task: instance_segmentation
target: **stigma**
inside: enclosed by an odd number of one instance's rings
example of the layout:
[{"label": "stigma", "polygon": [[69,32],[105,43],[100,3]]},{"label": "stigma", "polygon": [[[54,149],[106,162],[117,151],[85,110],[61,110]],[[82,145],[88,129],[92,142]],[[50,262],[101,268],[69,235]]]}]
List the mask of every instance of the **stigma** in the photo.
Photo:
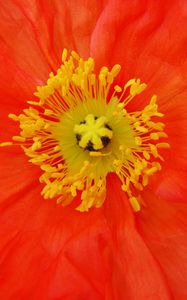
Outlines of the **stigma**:
[{"label": "stigma", "polygon": [[74,128],[74,132],[76,133],[77,144],[82,148],[89,151],[98,151],[102,149],[108,145],[111,139],[113,134],[112,130],[107,123],[107,120],[105,116],[98,117],[93,115],[94,114],[90,114],[86,116],[85,120],[81,121],[79,125],[76,124]]},{"label": "stigma", "polygon": [[49,78],[45,86],[38,86],[35,94],[37,101],[28,101],[29,106],[18,116],[9,113],[9,117],[13,120],[19,122],[20,130],[20,135],[12,137],[12,142],[3,142],[0,146],[20,145],[25,153],[29,157],[29,161],[39,166],[43,173],[39,179],[43,187],[42,194],[45,199],[54,198],[58,204],[69,205],[76,197],[80,202],[76,209],[82,212],[87,211],[92,207],[101,207],[106,197],[106,182],[108,173],[112,173],[120,178],[122,191],[127,195],[133,210],[137,212],[141,209],[140,196],[143,189],[148,185],[150,176],[161,170],[160,161],[164,160],[159,152],[161,148],[168,148],[169,144],[164,140],[167,136],[164,130],[164,123],[157,120],[164,115],[158,111],[157,96],[153,95],[149,103],[140,111],[127,111],[127,104],[135,97],[146,89],[146,84],[137,79],[131,79],[123,86],[115,85],[115,79],[121,69],[120,65],[114,65],[110,71],[107,67],[103,66],[97,75],[95,71],[95,62],[91,57],[84,61],[74,50],[69,56],[65,48],[62,55],[62,64],[56,74],[50,73]]}]

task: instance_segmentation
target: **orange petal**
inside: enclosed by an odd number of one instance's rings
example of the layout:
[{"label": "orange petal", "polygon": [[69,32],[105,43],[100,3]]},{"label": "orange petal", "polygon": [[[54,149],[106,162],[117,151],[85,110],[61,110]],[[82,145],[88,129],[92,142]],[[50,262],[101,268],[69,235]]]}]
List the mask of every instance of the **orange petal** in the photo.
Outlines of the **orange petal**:
[{"label": "orange petal", "polygon": [[142,237],[153,255],[160,265],[167,279],[167,281],[173,294],[177,300],[184,300],[187,294],[187,290],[185,282],[187,281],[187,241],[186,237],[187,229],[187,203],[168,202],[165,198],[165,194],[161,197],[157,197],[149,190],[143,194],[146,205],[137,216],[137,227]]},{"label": "orange petal", "polygon": [[[9,200],[12,202],[15,196],[20,197],[26,192],[30,192],[32,185],[39,184],[39,180],[38,179],[40,175],[40,171],[37,167],[32,165],[28,163],[28,159],[25,156],[21,149],[17,149],[17,147],[12,148],[0,148],[0,155],[1,159],[0,168],[0,184],[1,188],[0,197],[0,204],[2,201],[4,206],[9,206]],[[13,198],[11,201],[11,196]]]},{"label": "orange petal", "polygon": [[186,49],[187,35],[186,31],[180,29],[187,26],[186,0],[178,1],[154,1],[142,1],[118,0],[109,2],[98,21],[92,37],[91,46],[91,52],[94,57],[101,64],[112,65],[119,62],[124,68],[124,74],[129,78],[139,77],[145,82],[149,83],[152,77],[156,77],[161,68],[164,73],[168,66],[181,67],[182,71],[186,57]]},{"label": "orange petal", "polygon": [[102,300],[105,293],[105,285],[108,267],[106,263],[105,253],[107,249],[107,230],[105,221],[101,214],[101,210],[96,209],[89,213],[82,214],[70,206],[65,208],[57,205],[53,202],[44,201],[40,195],[40,186],[35,183],[20,194],[15,195],[6,201],[0,210],[0,244],[1,272],[3,275],[3,281],[1,281],[0,296],[1,299],[9,299],[13,297],[16,299],[28,299],[30,296],[33,299],[61,298],[72,299],[74,297],[82,299],[86,298]]},{"label": "orange petal", "polygon": [[155,295],[159,299],[171,299],[170,290],[161,267],[154,258],[144,242],[143,237],[141,237],[137,231],[133,215],[126,196],[121,190],[120,183],[116,177],[110,176],[108,179],[107,200],[105,203],[105,214],[107,223],[111,231],[111,238],[110,243],[112,254],[111,253],[112,275],[112,279],[111,283],[108,287],[114,299],[125,299],[132,300],[137,299],[141,300],[150,299],[154,299]]}]

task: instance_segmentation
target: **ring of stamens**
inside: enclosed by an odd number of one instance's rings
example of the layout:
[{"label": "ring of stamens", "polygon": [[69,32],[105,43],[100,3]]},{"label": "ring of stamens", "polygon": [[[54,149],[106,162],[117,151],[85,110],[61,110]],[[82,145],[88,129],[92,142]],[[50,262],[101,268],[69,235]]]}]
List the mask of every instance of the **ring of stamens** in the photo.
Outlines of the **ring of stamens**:
[{"label": "ring of stamens", "polygon": [[120,70],[120,65],[116,65],[110,70],[103,66],[97,76],[94,71],[94,61],[91,57],[84,61],[78,54],[73,51],[68,59],[66,48],[62,55],[62,64],[55,75],[51,73],[46,85],[38,87],[35,95],[40,99],[36,101],[28,101],[30,107],[26,109],[18,116],[9,113],[10,118],[20,123],[20,136],[13,136],[13,141],[1,143],[0,146],[20,145],[32,163],[39,165],[43,173],[40,178],[40,182],[45,184],[42,194],[45,199],[54,198],[64,206],[69,204],[78,195],[80,199],[80,204],[76,209],[80,211],[88,211],[91,206],[99,207],[103,204],[106,194],[106,178],[108,173],[114,173],[119,177],[123,191],[127,193],[134,211],[140,210],[141,201],[139,192],[148,184],[149,177],[162,168],[158,160],[164,158],[159,154],[160,148],[168,148],[169,144],[158,140],[167,137],[164,131],[164,123],[156,121],[164,115],[158,111],[157,98],[154,94],[150,102],[141,110],[129,113],[126,109],[127,104],[136,96],[146,89],[146,84],[140,82],[140,79],[130,79],[123,88],[114,84],[114,90],[111,94],[111,88],[115,78]]},{"label": "ring of stamens", "polygon": [[113,134],[111,127],[108,125],[108,121],[106,117],[104,116],[99,117],[95,116],[92,114],[88,114],[85,119],[85,120],[81,121],[79,125],[76,124],[74,127],[74,132],[76,137],[77,143],[79,147],[89,151],[98,151],[104,148],[108,145],[112,138]]}]

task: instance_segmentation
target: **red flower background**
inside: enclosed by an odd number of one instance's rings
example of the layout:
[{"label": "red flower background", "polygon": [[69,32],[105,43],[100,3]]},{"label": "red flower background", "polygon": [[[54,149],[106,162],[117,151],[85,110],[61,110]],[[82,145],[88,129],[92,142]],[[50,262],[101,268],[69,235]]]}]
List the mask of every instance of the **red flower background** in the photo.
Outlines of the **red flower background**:
[{"label": "red flower background", "polygon": [[122,71],[117,79],[117,84],[123,84],[130,78],[139,78],[148,84],[148,90],[129,105],[129,109],[137,110],[147,104],[152,94],[158,94],[159,110],[165,113],[166,130],[171,148],[163,153],[165,160],[162,171],[155,175],[148,186],[142,193],[144,205],[139,213],[133,214],[126,196],[122,191],[118,179],[110,174],[107,180],[107,198],[103,207],[99,209],[92,209],[87,213],[81,213],[74,210],[74,204],[65,208],[57,206],[53,201],[44,201],[40,195],[41,185],[38,181],[40,173],[39,168],[28,163],[24,153],[17,147],[1,148],[0,161],[1,168],[0,179],[0,298],[4,300],[10,299],[29,300],[125,300],[157,300],[183,300],[187,299],[187,171],[187,56],[187,2],[183,0],[179,1],[129,0],[88,1],[84,0],[52,0],[13,0],[0,2],[0,53],[1,61],[0,96],[1,140],[6,141],[19,130],[7,117],[9,112],[19,114],[26,106],[26,100],[32,100],[36,85],[44,84],[50,71],[55,71],[61,63],[61,54],[64,47],[76,51],[85,58],[91,55],[95,59],[97,68],[105,65],[109,67],[116,63],[122,64]]}]

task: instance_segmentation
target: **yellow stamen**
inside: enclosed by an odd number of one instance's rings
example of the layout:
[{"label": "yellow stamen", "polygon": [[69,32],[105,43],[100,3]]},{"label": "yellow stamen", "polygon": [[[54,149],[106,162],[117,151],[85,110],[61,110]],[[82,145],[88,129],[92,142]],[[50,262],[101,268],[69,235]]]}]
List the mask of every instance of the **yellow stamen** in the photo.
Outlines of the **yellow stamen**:
[{"label": "yellow stamen", "polygon": [[129,199],[132,206],[135,212],[138,212],[140,209],[140,205],[136,197],[130,197]]},{"label": "yellow stamen", "polygon": [[14,144],[11,142],[2,142],[1,144],[0,142],[0,147],[11,146]]},{"label": "yellow stamen", "polygon": [[134,97],[145,90],[147,84],[141,83],[140,79],[131,79],[122,88],[118,85],[114,85],[113,95],[110,88],[122,66],[116,64],[111,70],[103,66],[97,76],[94,71],[95,62],[92,57],[84,60],[73,50],[68,58],[68,52],[65,48],[62,54],[62,64],[55,75],[51,72],[45,86],[38,86],[35,95],[39,101],[28,101],[30,107],[26,109],[18,116],[9,113],[9,118],[20,123],[20,135],[12,138],[13,142],[0,143],[0,147],[13,145],[20,145],[32,163],[39,165],[43,173],[39,181],[45,185],[41,193],[45,199],[56,198],[57,204],[68,205],[76,197],[80,197],[80,204],[76,209],[80,211],[88,211],[92,206],[99,207],[104,203],[106,192],[106,177],[109,172],[116,173],[121,182],[122,189],[128,196],[134,212],[140,211],[139,194],[149,182],[149,176],[160,170],[161,166],[156,159],[163,159],[158,150],[169,147],[168,143],[159,140],[167,137],[164,131],[164,124],[160,122],[155,122],[154,117],[163,117],[162,113],[158,112],[157,98],[154,94],[149,103],[143,110],[135,112],[128,112],[126,106]]}]

